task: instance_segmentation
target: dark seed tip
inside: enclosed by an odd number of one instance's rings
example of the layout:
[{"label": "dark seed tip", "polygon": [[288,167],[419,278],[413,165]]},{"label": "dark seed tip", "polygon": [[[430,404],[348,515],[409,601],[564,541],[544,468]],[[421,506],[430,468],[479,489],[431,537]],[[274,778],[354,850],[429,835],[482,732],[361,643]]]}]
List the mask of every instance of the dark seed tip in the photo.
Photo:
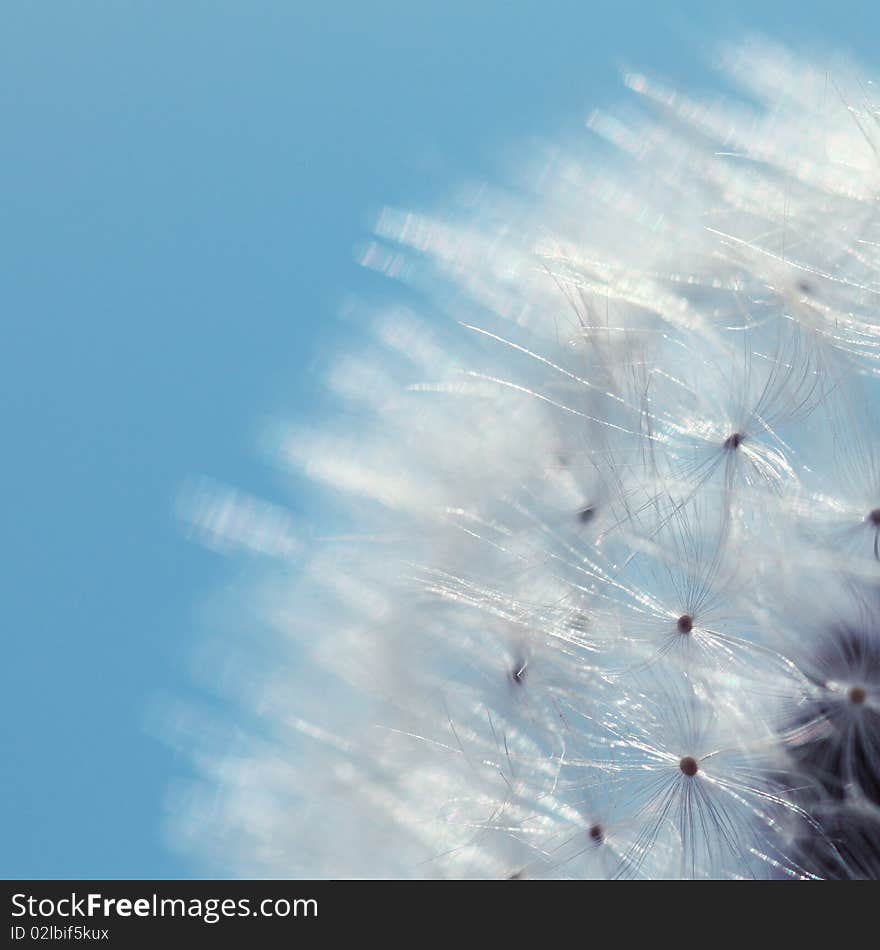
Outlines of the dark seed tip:
[{"label": "dark seed tip", "polygon": [[693,626],[693,619],[689,614],[685,614],[678,618],[677,625],[678,632],[685,635],[691,633]]},{"label": "dark seed tip", "polygon": [[723,448],[730,450],[736,450],[742,443],[744,436],[738,432],[734,432],[726,438],[723,444]]},{"label": "dark seed tip", "polygon": [[698,771],[698,764],[696,759],[691,756],[686,756],[681,759],[679,765],[681,772],[688,777],[692,777],[696,775]]},{"label": "dark seed tip", "polygon": [[586,524],[593,520],[595,513],[595,506],[589,505],[580,510],[578,513],[578,519],[582,524]]},{"label": "dark seed tip", "polygon": [[813,286],[810,282],[805,280],[801,280],[796,285],[798,291],[805,295],[811,296],[815,293]]}]

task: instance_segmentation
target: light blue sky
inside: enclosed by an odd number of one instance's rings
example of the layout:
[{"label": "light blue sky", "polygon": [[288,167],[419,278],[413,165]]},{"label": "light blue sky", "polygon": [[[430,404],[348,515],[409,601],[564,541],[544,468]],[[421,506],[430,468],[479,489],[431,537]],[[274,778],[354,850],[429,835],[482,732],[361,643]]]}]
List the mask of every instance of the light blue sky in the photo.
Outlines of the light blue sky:
[{"label": "light blue sky", "polygon": [[174,518],[174,498],[187,475],[201,472],[302,509],[258,449],[258,433],[265,416],[307,414],[316,397],[310,366],[344,337],[335,315],[345,295],[380,293],[377,277],[358,270],[353,251],[379,205],[428,203],[464,175],[490,173],[504,145],[578,125],[594,106],[618,99],[617,66],[628,63],[677,81],[711,83],[700,55],[704,42],[750,28],[793,43],[817,39],[875,60],[880,21],[876,3],[755,2],[719,5],[704,3],[412,0],[309,4],[302,0],[29,1],[5,0],[0,21],[0,272],[3,463],[2,676],[1,875],[5,877],[183,877],[205,872],[167,849],[162,832],[163,802],[170,782],[188,776],[189,763],[153,737],[145,722],[156,695],[195,692],[187,666],[200,627],[199,606],[231,576],[228,563],[186,540]]}]

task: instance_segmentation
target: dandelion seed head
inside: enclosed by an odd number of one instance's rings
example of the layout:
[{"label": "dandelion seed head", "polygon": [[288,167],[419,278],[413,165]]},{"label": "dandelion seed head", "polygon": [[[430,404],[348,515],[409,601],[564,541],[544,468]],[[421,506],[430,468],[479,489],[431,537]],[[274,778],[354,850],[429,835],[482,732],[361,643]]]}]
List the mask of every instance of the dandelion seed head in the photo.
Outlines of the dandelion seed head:
[{"label": "dandelion seed head", "polygon": [[[329,388],[339,413],[273,434],[281,463],[314,485],[316,525],[298,524],[284,509],[236,494],[235,544],[279,565],[241,626],[258,613],[272,635],[218,665],[255,724],[229,748],[220,740],[197,750],[205,781],[179,809],[186,838],[241,874],[263,875],[540,878],[876,877],[880,871],[880,711],[880,454],[871,405],[880,394],[880,129],[862,70],[842,61],[820,64],[756,40],[725,51],[719,60],[744,96],[696,98],[639,74],[627,76],[631,104],[590,116],[590,144],[546,147],[511,184],[483,183],[433,213],[385,208],[362,264],[408,287],[408,308],[352,305],[351,313],[373,340],[330,371]],[[230,535],[226,505],[204,533],[203,541]]]}]

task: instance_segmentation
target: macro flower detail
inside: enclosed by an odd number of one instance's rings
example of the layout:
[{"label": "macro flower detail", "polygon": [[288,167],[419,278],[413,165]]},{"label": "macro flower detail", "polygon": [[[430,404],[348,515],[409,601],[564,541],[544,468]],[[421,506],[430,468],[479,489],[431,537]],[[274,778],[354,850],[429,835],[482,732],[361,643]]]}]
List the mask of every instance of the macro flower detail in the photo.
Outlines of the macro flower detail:
[{"label": "macro flower detail", "polygon": [[[309,528],[271,532],[271,510],[249,502],[234,521],[240,544],[271,540],[278,564],[253,595],[276,633],[242,659],[249,686],[238,699],[256,715],[253,729],[230,748],[199,749],[204,778],[178,819],[192,844],[254,876],[575,878],[866,878],[880,869],[880,442],[871,411],[880,381],[880,114],[863,71],[842,61],[819,67],[767,42],[753,41],[725,51],[720,61],[741,97],[694,99],[634,73],[626,76],[630,105],[590,117],[584,144],[541,151],[516,183],[473,188],[435,215],[384,209],[362,263],[406,286],[404,304],[354,309],[371,342],[341,360],[328,379],[336,411],[274,432],[279,459],[316,486],[325,516]],[[216,541],[224,530],[216,506],[200,501],[191,518]]]}]

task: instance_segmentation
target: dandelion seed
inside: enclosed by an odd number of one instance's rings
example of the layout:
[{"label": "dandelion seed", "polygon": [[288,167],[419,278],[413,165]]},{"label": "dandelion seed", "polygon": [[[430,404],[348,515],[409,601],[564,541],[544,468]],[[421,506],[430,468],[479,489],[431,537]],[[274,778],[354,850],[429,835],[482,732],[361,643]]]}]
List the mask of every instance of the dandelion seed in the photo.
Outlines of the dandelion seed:
[{"label": "dandelion seed", "polygon": [[512,680],[516,684],[522,686],[525,682],[527,664],[524,662],[521,664],[515,664],[510,674]]},{"label": "dandelion seed", "polygon": [[578,513],[578,519],[583,524],[589,524],[594,519],[596,512],[594,506],[588,505],[580,510]]},{"label": "dandelion seed", "polygon": [[855,705],[862,705],[865,701],[867,695],[865,689],[861,687],[852,687],[849,691],[848,696],[851,703]]},{"label": "dandelion seed", "polygon": [[745,436],[741,433],[735,432],[730,435],[725,439],[723,444],[724,448],[731,450],[736,450],[744,440]]}]

